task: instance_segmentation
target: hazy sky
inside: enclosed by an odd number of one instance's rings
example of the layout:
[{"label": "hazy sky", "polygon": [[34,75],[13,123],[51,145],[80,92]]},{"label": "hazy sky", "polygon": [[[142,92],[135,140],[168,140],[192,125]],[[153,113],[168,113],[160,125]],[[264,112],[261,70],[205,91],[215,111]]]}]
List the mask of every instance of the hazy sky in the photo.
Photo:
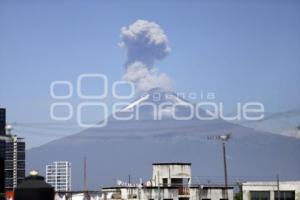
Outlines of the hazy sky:
[{"label": "hazy sky", "polygon": [[[108,75],[110,87],[113,81],[120,80],[124,72],[125,51],[117,46],[120,41],[120,29],[140,19],[157,22],[168,36],[171,52],[164,60],[156,63],[158,68],[172,79],[175,91],[204,93],[215,92],[217,102],[224,102],[228,113],[233,112],[237,102],[258,101],[263,103],[267,112],[278,112],[300,107],[300,9],[300,2],[296,0],[242,0],[172,1],[168,0],[136,1],[84,1],[68,0],[36,1],[30,0],[26,1],[2,0],[0,4],[0,105],[7,108],[8,123],[29,123],[24,127],[16,125],[16,131],[27,138],[29,147],[38,145],[62,135],[74,133],[78,130],[73,127],[55,132],[40,124],[53,122],[49,116],[49,107],[54,101],[49,94],[49,86],[53,80],[67,80],[75,84],[78,76],[83,73],[100,73]],[[92,87],[86,86],[90,92],[98,90],[97,85],[91,83]],[[81,101],[74,96],[70,101],[75,104]],[[88,116],[96,120],[100,117],[94,113]],[[111,104],[112,98],[107,98],[105,102]]]}]

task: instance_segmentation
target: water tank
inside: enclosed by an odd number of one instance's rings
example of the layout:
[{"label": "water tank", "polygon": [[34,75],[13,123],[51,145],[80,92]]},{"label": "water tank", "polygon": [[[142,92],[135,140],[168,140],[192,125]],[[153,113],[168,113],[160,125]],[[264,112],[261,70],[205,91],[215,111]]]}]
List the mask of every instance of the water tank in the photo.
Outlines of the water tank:
[{"label": "water tank", "polygon": [[33,171],[34,172],[31,172],[29,176],[25,178],[23,182],[16,188],[15,193],[15,200],[54,200],[54,188],[50,185],[45,182],[44,177],[40,176],[39,176],[37,172]]}]

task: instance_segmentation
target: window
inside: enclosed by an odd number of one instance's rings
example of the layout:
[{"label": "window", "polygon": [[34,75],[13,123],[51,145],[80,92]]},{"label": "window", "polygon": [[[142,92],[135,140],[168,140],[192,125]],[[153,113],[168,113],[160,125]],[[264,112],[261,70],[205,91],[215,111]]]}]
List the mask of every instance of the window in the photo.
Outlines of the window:
[{"label": "window", "polygon": [[[295,191],[280,191],[280,197],[279,195],[280,200],[295,200]],[[275,200],[278,200],[278,193],[279,192],[275,191]]]},{"label": "window", "polygon": [[183,197],[179,198],[179,200],[188,200],[190,199],[186,197]]},{"label": "window", "polygon": [[182,186],[183,184],[183,179],[181,178],[172,178],[171,181],[171,185],[174,186]]},{"label": "window", "polygon": [[25,152],[18,152],[17,154],[18,160],[25,160]]},{"label": "window", "polygon": [[270,192],[268,191],[252,191],[250,192],[251,200],[270,200]]},{"label": "window", "polygon": [[161,179],[163,180],[163,186],[168,186],[168,179],[166,178]]},{"label": "window", "polygon": [[137,195],[135,194],[128,194],[128,199],[136,199],[137,197]]}]

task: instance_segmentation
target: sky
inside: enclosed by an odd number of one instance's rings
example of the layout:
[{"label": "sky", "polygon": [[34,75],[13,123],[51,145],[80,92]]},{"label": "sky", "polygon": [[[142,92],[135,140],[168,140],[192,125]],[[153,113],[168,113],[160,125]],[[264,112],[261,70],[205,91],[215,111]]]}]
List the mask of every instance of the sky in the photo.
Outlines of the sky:
[{"label": "sky", "polygon": [[[129,25],[140,19],[158,23],[167,36],[171,50],[168,56],[154,64],[161,72],[167,74],[173,83],[173,90],[186,93],[193,92],[199,94],[215,93],[217,102],[223,102],[227,113],[234,113],[237,102],[259,101],[264,104],[266,113],[275,113],[300,108],[300,55],[300,2],[296,0],[233,0],[223,1],[215,0],[143,1],[139,0],[125,1],[116,0],[110,1],[49,0],[41,1],[1,0],[0,7],[0,106],[7,108],[7,121],[15,126],[15,132],[26,138],[28,148],[40,145],[53,139],[78,132],[79,128],[74,125],[76,119],[75,115],[62,127],[50,118],[50,105],[57,101],[50,96],[50,86],[53,81],[70,81],[75,89],[78,76],[85,73],[100,73],[108,76],[108,87],[112,87],[113,82],[121,80],[125,70],[126,54],[125,50],[119,47],[121,28]],[[98,83],[93,81],[85,85],[85,90],[91,93],[99,91]],[[58,102],[71,102],[73,106],[84,101],[78,98],[75,93],[69,100],[61,100]],[[85,116],[93,121],[102,119],[94,110]],[[110,105],[115,100],[110,96],[102,101]]]}]

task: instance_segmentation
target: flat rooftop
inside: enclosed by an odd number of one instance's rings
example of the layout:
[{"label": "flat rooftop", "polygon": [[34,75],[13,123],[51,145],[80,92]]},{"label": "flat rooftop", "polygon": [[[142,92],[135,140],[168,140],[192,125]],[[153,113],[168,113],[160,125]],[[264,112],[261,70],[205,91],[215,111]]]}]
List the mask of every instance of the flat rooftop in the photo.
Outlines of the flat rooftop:
[{"label": "flat rooftop", "polygon": [[[157,188],[164,189],[177,189],[183,187],[187,187],[192,189],[196,189],[200,188],[205,189],[234,189],[234,187],[232,186],[226,186],[228,187],[217,185],[193,185],[189,187],[187,186],[159,186],[161,187],[155,186],[144,186],[141,188],[146,189],[159,189]],[[111,187],[105,187],[101,188],[102,190],[117,189],[126,189],[133,188],[131,189],[138,188],[138,189],[141,187],[135,186],[115,186]]]},{"label": "flat rooftop", "polygon": [[165,163],[154,163],[151,165],[191,165],[191,163],[181,162],[169,162]]}]

